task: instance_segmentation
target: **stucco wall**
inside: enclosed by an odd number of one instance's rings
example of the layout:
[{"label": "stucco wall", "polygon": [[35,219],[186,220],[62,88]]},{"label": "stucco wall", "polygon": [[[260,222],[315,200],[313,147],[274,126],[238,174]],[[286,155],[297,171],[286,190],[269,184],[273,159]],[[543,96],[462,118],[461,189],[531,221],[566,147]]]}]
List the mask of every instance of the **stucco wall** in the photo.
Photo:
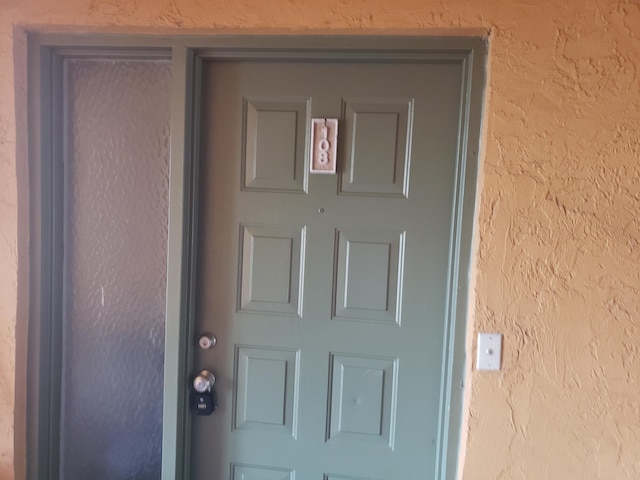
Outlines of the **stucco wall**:
[{"label": "stucco wall", "polygon": [[[55,25],[153,27],[322,30],[429,33],[430,29],[466,27],[491,29],[489,102],[487,106],[475,265],[475,298],[471,307],[470,335],[479,330],[504,332],[504,365],[500,374],[470,372],[463,477],[467,479],[640,479],[640,6],[637,0],[393,0],[268,0],[0,0],[0,479],[14,479],[14,397],[16,318],[21,336],[24,305],[17,301],[17,259],[25,247],[17,243],[17,171],[26,167],[16,161],[16,121],[13,47],[15,25]],[[470,336],[469,357],[475,354]]]}]

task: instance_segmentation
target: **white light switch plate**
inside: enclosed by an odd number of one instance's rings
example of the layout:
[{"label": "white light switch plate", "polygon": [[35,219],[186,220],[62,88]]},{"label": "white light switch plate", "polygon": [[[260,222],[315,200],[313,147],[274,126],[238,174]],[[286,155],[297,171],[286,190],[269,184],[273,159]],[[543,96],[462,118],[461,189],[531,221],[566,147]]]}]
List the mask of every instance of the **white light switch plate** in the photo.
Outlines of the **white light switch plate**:
[{"label": "white light switch plate", "polygon": [[498,333],[478,333],[477,350],[477,357],[476,370],[500,370],[501,360],[502,334]]}]

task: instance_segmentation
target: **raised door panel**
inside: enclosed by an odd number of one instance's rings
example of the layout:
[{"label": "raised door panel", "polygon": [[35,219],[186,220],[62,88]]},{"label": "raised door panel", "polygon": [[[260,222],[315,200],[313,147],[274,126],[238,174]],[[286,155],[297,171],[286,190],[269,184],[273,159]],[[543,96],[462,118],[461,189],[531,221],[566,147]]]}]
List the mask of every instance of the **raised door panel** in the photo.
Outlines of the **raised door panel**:
[{"label": "raised door panel", "polygon": [[236,355],[234,405],[234,429],[249,431],[254,430],[295,437],[298,411],[298,381],[300,352],[296,350],[247,346],[239,345],[236,349]]},{"label": "raised door panel", "polygon": [[344,152],[345,163],[341,177],[341,193],[346,194],[406,196],[408,192],[409,169],[410,165],[414,99],[371,98],[373,99],[348,99],[344,101],[343,112],[345,145]]},{"label": "raised door panel", "polygon": [[250,465],[232,464],[231,469],[231,480],[294,480],[294,472],[291,470],[268,467]]},{"label": "raised door panel", "polygon": [[398,359],[332,354],[330,358],[330,380],[329,413],[327,425],[327,440],[341,442],[362,442],[394,448],[395,418],[397,386]]},{"label": "raised door panel", "polygon": [[336,263],[334,303],[334,318],[341,320],[358,320],[368,322],[377,322],[401,325],[402,283],[404,259],[404,242],[405,232],[372,230],[339,229],[336,236]]},{"label": "raised door panel", "polygon": [[307,150],[307,138],[309,126],[309,98],[245,98],[244,103],[243,186],[245,190],[305,193],[307,184],[307,170],[305,161]]},{"label": "raised door panel", "polygon": [[301,315],[304,269],[305,227],[241,225],[241,243],[239,305],[239,311],[267,314]]}]

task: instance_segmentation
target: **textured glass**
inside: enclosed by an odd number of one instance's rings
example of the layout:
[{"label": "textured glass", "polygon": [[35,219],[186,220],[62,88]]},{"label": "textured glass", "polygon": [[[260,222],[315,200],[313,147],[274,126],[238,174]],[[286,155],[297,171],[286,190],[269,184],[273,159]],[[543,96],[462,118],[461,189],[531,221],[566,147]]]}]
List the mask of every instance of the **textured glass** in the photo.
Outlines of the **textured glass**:
[{"label": "textured glass", "polygon": [[62,480],[160,479],[161,467],[163,369],[168,209],[170,64],[166,61],[132,60],[78,60],[67,60],[65,67],[65,106],[64,307],[60,465]]}]

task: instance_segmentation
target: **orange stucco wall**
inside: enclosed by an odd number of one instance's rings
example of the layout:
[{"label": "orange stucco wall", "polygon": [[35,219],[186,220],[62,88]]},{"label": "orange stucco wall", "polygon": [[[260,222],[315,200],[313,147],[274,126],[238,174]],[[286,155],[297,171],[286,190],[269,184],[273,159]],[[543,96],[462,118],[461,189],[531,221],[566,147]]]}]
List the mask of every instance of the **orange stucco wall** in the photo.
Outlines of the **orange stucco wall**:
[{"label": "orange stucco wall", "polygon": [[434,29],[480,28],[491,31],[490,76],[474,264],[474,298],[470,309],[468,355],[473,359],[476,330],[504,332],[504,369],[497,374],[469,371],[462,478],[472,480],[513,479],[640,479],[640,5],[637,0],[259,0],[0,0],[0,479],[11,479],[23,469],[21,445],[14,449],[15,407],[21,419],[23,380],[17,381],[18,403],[14,400],[16,370],[20,378],[24,346],[24,301],[18,298],[18,258],[24,262],[25,244],[18,241],[18,225],[26,220],[18,215],[18,179],[22,179],[26,168],[16,133],[25,116],[15,106],[16,92],[24,92],[22,59],[14,56],[14,25],[93,27],[160,28],[283,30],[429,34]]}]

